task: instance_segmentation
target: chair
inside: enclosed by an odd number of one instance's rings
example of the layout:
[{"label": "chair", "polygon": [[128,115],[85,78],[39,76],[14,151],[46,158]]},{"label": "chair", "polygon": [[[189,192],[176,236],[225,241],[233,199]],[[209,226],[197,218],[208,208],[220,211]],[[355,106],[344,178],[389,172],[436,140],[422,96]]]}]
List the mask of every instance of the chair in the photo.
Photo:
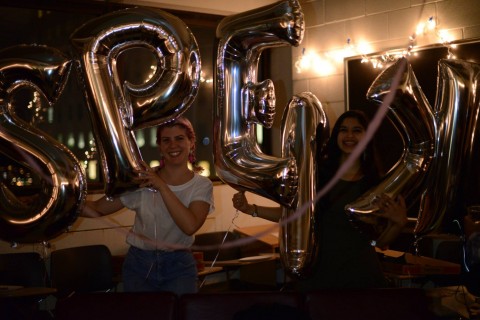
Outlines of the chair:
[{"label": "chair", "polygon": [[25,287],[29,294],[20,295],[18,290],[13,290],[18,293],[9,297],[8,290],[5,297],[0,297],[0,315],[6,319],[33,319],[48,318],[48,313],[40,309],[40,303],[49,295],[40,290],[43,293],[33,294],[35,288],[44,288],[49,286],[49,279],[46,265],[44,260],[38,252],[22,252],[20,253],[10,253],[0,254],[0,285],[5,286],[5,291],[10,286],[18,286]]},{"label": "chair", "polygon": [[16,285],[26,287],[46,287],[48,283],[48,274],[44,259],[43,259],[39,253],[35,252],[24,252],[20,253],[12,253],[0,254],[0,285]]},{"label": "chair", "polygon": [[65,298],[77,292],[82,293],[112,290],[115,286],[113,278],[112,256],[110,250],[104,245],[88,245],[57,250],[52,252],[50,258],[50,274],[52,286],[57,289],[57,299]]}]

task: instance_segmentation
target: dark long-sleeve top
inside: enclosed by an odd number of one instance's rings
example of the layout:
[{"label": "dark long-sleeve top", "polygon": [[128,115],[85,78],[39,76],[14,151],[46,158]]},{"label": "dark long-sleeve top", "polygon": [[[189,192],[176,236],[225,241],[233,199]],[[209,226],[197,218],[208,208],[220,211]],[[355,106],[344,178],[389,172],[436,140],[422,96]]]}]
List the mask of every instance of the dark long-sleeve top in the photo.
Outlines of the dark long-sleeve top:
[{"label": "dark long-sleeve top", "polygon": [[350,181],[340,180],[318,204],[315,211],[316,228],[319,241],[318,254],[312,269],[312,273],[307,279],[299,281],[299,290],[308,291],[325,288],[362,288],[385,287],[386,283],[375,249],[370,243],[370,239],[357,228],[349,219],[344,209],[346,205],[352,202],[362,195],[369,188],[364,178],[357,181]]}]

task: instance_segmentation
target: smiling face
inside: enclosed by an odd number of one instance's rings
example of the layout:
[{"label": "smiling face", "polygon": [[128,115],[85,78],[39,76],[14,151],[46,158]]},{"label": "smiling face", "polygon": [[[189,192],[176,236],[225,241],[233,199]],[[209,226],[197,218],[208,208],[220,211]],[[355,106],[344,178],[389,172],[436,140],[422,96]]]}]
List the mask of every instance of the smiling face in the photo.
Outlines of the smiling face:
[{"label": "smiling face", "polygon": [[364,128],[356,118],[348,117],[343,120],[340,126],[337,139],[338,146],[341,151],[345,156],[351,153],[359,142],[360,140],[364,138],[366,128]]},{"label": "smiling face", "polygon": [[175,125],[171,127],[165,127],[160,131],[158,143],[160,150],[161,154],[163,155],[165,160],[165,164],[176,165],[187,165],[188,156],[192,147],[193,142],[188,138],[187,131],[183,126],[179,125]]}]

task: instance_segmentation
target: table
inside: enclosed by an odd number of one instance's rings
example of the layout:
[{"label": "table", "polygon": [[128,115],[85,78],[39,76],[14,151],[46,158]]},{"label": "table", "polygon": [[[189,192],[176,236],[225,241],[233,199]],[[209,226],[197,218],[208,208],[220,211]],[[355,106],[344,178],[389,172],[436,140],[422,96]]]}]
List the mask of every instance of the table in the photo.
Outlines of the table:
[{"label": "table", "polygon": [[270,254],[269,253],[265,253],[257,256],[244,257],[240,259],[228,260],[206,261],[204,263],[208,266],[214,266],[221,267],[239,267],[247,265],[255,264],[260,262],[276,260],[279,259],[279,255],[274,253]]},{"label": "table", "polygon": [[428,257],[414,255],[404,252],[392,250],[382,250],[376,248],[377,253],[384,255],[381,261],[383,270],[386,277],[392,280],[397,287],[410,286],[424,286],[426,282],[441,283],[451,283],[458,282],[462,267],[458,264]]},{"label": "table", "polygon": [[265,286],[266,285],[273,287],[277,285],[277,276],[276,271],[278,267],[280,256],[278,253],[266,253],[256,256],[244,257],[239,259],[229,260],[218,260],[213,263],[212,261],[205,261],[205,265],[210,266],[213,264],[214,267],[221,267],[226,276],[226,282],[230,283],[233,278],[240,280],[240,283],[246,284],[247,283],[252,286],[259,285]]},{"label": "table", "polygon": [[[242,237],[257,237],[256,241],[253,242],[241,248],[242,254],[243,257],[259,255],[263,253],[274,253],[278,252],[279,243],[278,228],[278,224],[270,224],[266,225],[261,225],[248,227],[238,228],[233,231],[238,234]],[[257,235],[262,234],[261,237]]]},{"label": "table", "polygon": [[201,271],[198,272],[198,276],[200,277],[204,277],[211,274],[218,273],[223,271],[223,267],[219,266],[215,266],[211,267],[206,267]]},{"label": "table", "polygon": [[32,287],[10,286],[4,286],[0,285],[0,298],[43,298],[56,293],[58,291],[54,288],[50,287]]}]

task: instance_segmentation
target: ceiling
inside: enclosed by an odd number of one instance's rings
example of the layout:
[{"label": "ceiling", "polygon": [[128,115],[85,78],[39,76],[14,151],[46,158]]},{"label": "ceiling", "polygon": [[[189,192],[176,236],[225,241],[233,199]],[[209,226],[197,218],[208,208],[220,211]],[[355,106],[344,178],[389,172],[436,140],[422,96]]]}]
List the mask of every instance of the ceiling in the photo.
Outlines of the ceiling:
[{"label": "ceiling", "polygon": [[219,15],[224,15],[224,16],[247,11],[253,9],[278,2],[278,0],[240,0],[242,1],[234,0],[113,0],[112,2],[160,8],[204,13]]}]

